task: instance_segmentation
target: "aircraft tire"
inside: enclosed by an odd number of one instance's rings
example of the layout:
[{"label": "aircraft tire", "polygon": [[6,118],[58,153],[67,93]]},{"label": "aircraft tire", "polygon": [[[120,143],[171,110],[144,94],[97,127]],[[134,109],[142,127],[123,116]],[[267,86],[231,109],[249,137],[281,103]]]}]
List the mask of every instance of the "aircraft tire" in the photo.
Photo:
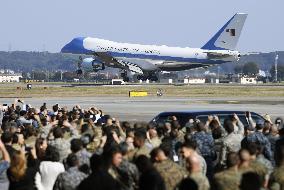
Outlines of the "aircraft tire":
[{"label": "aircraft tire", "polygon": [[123,80],[125,82],[129,82],[130,81],[129,77],[124,77]]},{"label": "aircraft tire", "polygon": [[76,72],[77,75],[82,75],[83,73],[84,72],[80,69],[79,68]]}]

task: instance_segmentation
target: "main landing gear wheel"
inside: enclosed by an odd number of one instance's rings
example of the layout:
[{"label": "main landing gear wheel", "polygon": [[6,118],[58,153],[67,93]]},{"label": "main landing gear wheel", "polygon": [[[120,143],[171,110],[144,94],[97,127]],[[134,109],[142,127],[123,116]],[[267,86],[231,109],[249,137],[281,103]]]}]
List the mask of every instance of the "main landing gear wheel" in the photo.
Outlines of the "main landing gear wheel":
[{"label": "main landing gear wheel", "polygon": [[158,77],[156,76],[151,76],[150,79],[152,81],[158,81]]},{"label": "main landing gear wheel", "polygon": [[137,78],[139,80],[146,81],[148,78],[147,77],[142,75],[138,75]]},{"label": "main landing gear wheel", "polygon": [[123,80],[125,82],[129,82],[130,81],[129,77],[124,77]]},{"label": "main landing gear wheel", "polygon": [[123,71],[120,75],[123,79],[123,81],[128,82],[129,82],[130,79],[129,78],[127,75],[127,71]]},{"label": "main landing gear wheel", "polygon": [[82,69],[78,69],[76,72],[77,75],[82,75],[83,73]]}]

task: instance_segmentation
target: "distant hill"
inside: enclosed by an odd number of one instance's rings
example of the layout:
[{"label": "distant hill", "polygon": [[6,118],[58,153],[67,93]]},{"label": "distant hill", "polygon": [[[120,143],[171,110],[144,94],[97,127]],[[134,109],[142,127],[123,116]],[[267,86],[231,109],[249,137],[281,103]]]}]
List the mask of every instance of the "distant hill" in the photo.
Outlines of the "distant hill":
[{"label": "distant hill", "polygon": [[29,72],[33,70],[47,70],[51,71],[60,70],[64,70],[68,71],[75,70],[76,67],[75,64],[78,59],[78,55],[66,55],[58,53],[38,52],[32,52],[16,51],[14,52],[0,52],[0,68],[3,69],[10,69],[18,72],[19,71]]},{"label": "distant hill", "polygon": [[[222,65],[221,68],[222,69],[226,72],[233,72],[236,64],[243,64],[249,62],[253,62],[257,63],[260,69],[264,71],[270,71],[271,67],[274,65],[275,61],[275,52],[271,52],[269,53],[255,53],[247,55],[242,56],[240,60],[238,62],[232,63],[227,63]],[[277,52],[279,56],[278,64],[280,64],[284,65],[284,51],[280,51],[278,52]]]},{"label": "distant hill", "polygon": [[[68,55],[59,53],[37,52],[26,52],[22,51],[6,52],[1,51],[0,54],[0,69],[10,69],[19,72],[23,71],[25,72],[29,72],[33,70],[45,70],[54,71],[58,70],[71,71],[75,71],[76,67],[76,63],[78,60],[78,55]],[[275,52],[270,53],[266,53],[252,54],[242,57],[240,61],[236,63],[231,63],[223,64],[220,68],[220,72],[233,72],[234,70],[235,64],[243,64],[247,62],[256,62],[259,66],[260,69],[268,72],[274,63],[275,56]],[[279,56],[279,64],[284,64],[284,51],[280,51],[282,52],[278,52]],[[117,70],[108,69],[109,72]],[[209,70],[216,70],[216,67]]]}]

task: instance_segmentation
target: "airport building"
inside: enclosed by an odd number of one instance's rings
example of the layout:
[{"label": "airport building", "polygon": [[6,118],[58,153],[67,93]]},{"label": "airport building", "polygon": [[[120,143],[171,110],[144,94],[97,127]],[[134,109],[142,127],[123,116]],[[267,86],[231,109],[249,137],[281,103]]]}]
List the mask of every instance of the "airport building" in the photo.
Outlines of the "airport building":
[{"label": "airport building", "polygon": [[233,83],[248,84],[256,84],[258,83],[257,78],[257,76],[253,76],[241,75],[237,74],[239,75],[233,75],[229,76],[230,82]]},{"label": "airport building", "polygon": [[10,82],[20,82],[20,78],[22,78],[22,74],[20,73],[12,73],[14,74],[10,73],[0,73],[0,81],[1,83]]},{"label": "airport building", "polygon": [[257,84],[257,78],[255,77],[241,77],[239,80],[240,83],[243,84]]}]

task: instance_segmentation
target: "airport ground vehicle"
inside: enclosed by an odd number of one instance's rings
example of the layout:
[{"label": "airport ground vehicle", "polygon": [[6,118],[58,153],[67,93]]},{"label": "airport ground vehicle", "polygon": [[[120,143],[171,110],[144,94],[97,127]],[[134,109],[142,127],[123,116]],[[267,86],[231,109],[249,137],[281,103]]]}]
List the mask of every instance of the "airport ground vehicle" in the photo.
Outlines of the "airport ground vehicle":
[{"label": "airport ground vehicle", "polygon": [[[209,115],[217,115],[222,125],[224,121],[224,120],[229,117],[233,115],[234,113],[237,114],[240,119],[246,128],[249,124],[248,121],[246,117],[246,111],[174,111],[172,112],[163,112],[159,114],[150,121],[150,123],[156,124],[163,123],[163,122],[170,121],[173,116],[175,116],[179,122],[182,127],[184,127],[189,120],[192,119],[198,119],[203,122],[207,121]],[[250,112],[253,120],[257,123],[259,123],[264,122],[264,118],[260,115],[254,112]]]}]

